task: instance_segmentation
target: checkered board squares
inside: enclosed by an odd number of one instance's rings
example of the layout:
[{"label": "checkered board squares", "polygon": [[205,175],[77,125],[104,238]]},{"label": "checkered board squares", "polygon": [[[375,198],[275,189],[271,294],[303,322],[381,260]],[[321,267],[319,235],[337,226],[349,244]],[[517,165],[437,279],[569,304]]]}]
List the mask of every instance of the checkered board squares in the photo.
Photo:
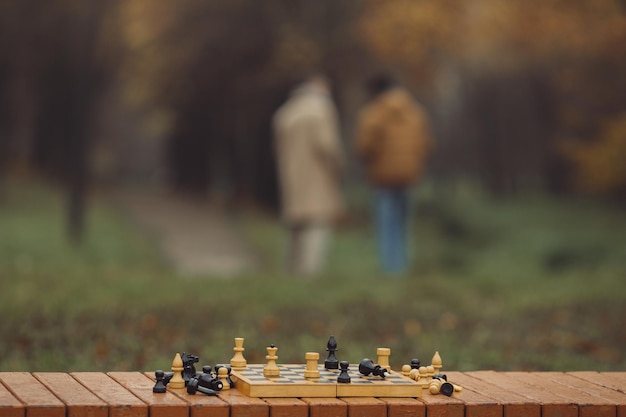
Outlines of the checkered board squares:
[{"label": "checkered board squares", "polygon": [[358,371],[358,365],[350,365],[349,372],[351,379],[351,383],[338,383],[337,378],[340,372],[339,370],[327,370],[319,366],[320,378],[312,379],[307,379],[303,376],[306,368],[305,364],[279,364],[280,372],[280,377],[274,378],[266,378],[263,374],[264,364],[249,364],[245,370],[232,370],[232,378],[238,390],[252,397],[404,397],[421,397],[422,387],[415,381],[391,370],[390,376],[384,379],[377,376],[363,376]]}]

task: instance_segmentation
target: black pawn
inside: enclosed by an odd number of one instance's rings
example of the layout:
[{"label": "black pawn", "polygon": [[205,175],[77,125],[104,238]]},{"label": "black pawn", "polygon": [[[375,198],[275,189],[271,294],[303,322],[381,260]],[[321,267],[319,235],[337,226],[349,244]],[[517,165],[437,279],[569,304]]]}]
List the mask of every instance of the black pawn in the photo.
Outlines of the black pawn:
[{"label": "black pawn", "polygon": [[339,363],[334,353],[338,350],[337,347],[337,343],[335,338],[331,335],[327,343],[328,358],[325,361],[325,369],[339,369]]},{"label": "black pawn", "polygon": [[347,361],[341,361],[339,365],[341,369],[341,371],[337,379],[338,384],[339,383],[350,383],[351,379],[348,372],[349,362]]},{"label": "black pawn", "polygon": [[411,360],[411,369],[419,369],[421,362],[420,360],[415,358]]},{"label": "black pawn", "polygon": [[360,361],[359,367],[359,372],[364,375],[367,376],[371,374],[385,378],[388,374],[387,369],[383,368],[378,365],[375,365],[371,359],[365,358]]},{"label": "black pawn", "polygon": [[191,378],[188,383],[187,386],[187,393],[193,395],[195,395],[197,391],[198,392],[204,393],[204,394],[213,396],[217,396],[218,392],[212,389],[207,388],[199,385],[199,382],[197,378]]},{"label": "black pawn", "polygon": [[158,371],[155,371],[156,382],[153,388],[153,392],[156,393],[165,393],[166,391],[165,376],[164,371],[160,370],[156,370]]}]

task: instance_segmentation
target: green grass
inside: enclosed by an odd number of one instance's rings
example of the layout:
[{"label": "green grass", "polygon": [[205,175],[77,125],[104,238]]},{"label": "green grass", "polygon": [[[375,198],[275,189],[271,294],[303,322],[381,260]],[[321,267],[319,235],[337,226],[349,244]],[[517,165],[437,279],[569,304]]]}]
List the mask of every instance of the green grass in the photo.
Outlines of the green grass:
[{"label": "green grass", "polygon": [[318,351],[323,356],[328,335],[334,334],[339,344],[338,356],[355,361],[374,355],[377,346],[391,347],[394,368],[416,357],[427,361],[438,349],[448,370],[498,369],[503,370],[626,370],[626,215],[617,209],[585,200],[554,200],[541,195],[527,195],[493,201],[469,186],[442,195],[440,187],[423,186],[418,196],[413,223],[413,270],[403,279],[393,279],[378,273],[374,236],[370,222],[366,192],[357,190],[350,198],[351,215],[336,232],[327,272],[310,282],[285,275],[281,269],[284,238],[281,226],[273,216],[249,212],[237,213],[238,224],[263,261],[259,269],[229,279],[178,275],[160,258],[155,243],[103,199],[91,199],[86,242],[76,249],[65,239],[63,199],[56,188],[12,180],[8,183],[0,214],[0,370],[42,371],[97,370],[148,370],[168,367],[175,351],[197,353],[205,364],[225,363],[232,357],[233,337],[246,337],[244,356],[251,362],[264,362],[265,346],[275,342],[281,362],[302,362],[306,351]]}]

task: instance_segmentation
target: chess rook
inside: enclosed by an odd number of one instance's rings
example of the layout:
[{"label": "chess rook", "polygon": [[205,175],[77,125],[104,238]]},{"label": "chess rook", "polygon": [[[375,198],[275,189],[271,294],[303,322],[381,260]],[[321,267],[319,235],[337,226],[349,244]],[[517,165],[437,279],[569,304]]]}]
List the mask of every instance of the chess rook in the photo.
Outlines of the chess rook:
[{"label": "chess rook", "polygon": [[391,354],[391,349],[389,348],[378,348],[377,350],[378,360],[377,358],[377,363],[380,367],[390,369],[389,358]]},{"label": "chess rook", "polygon": [[307,352],[305,355],[306,364],[306,368],[304,372],[304,378],[310,379],[319,378],[320,374],[318,367],[319,353],[315,352]]}]

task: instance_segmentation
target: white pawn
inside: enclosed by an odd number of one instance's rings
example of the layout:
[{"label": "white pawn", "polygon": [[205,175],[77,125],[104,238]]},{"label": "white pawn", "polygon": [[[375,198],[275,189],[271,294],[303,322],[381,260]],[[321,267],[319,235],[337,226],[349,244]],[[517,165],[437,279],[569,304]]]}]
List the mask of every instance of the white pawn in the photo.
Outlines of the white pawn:
[{"label": "white pawn", "polygon": [[218,377],[220,381],[221,381],[223,385],[222,390],[228,390],[232,387],[230,387],[230,383],[228,379],[228,370],[225,366],[218,368]]}]

